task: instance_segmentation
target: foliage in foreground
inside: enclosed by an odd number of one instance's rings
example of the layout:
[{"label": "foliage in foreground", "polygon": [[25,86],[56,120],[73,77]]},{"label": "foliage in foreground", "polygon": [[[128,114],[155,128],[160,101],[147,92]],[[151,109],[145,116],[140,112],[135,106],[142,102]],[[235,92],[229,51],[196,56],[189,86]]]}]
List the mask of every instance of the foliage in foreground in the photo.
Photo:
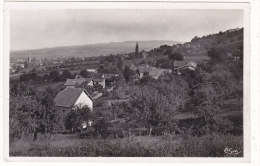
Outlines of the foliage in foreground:
[{"label": "foliage in foreground", "polygon": [[[77,140],[81,142],[77,146],[73,145],[69,145],[64,147],[37,145],[33,145],[27,150],[14,150],[10,149],[10,156],[43,156],[48,157],[52,156],[59,157],[96,157],[100,156],[105,157],[243,157],[243,140],[241,136],[221,135],[213,134],[211,135],[206,135],[202,137],[192,137],[185,139],[179,139],[174,137],[168,136],[162,137],[159,140],[150,142],[149,141],[148,137],[144,137],[145,142],[138,140],[138,137],[131,137],[124,139],[99,139]],[[224,148],[230,148],[235,149],[242,152],[235,156],[224,153]]]}]

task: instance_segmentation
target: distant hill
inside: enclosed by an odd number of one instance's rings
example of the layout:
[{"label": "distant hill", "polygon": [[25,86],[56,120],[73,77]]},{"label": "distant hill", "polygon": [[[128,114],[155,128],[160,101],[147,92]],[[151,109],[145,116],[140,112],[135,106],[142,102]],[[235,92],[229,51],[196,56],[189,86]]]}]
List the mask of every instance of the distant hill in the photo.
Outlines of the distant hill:
[{"label": "distant hill", "polygon": [[221,32],[214,34],[210,34],[205,36],[199,37],[195,36],[190,42],[187,42],[183,44],[180,44],[172,46],[162,46],[154,50],[162,54],[166,50],[170,48],[174,51],[182,54],[185,56],[197,56],[197,54],[201,55],[202,52],[207,53],[208,50],[212,48],[222,48],[225,52],[229,52],[236,51],[240,49],[243,49],[243,28],[239,28],[235,29],[231,29],[224,32],[219,31]]},{"label": "distant hill", "polygon": [[[152,50],[148,52],[148,56],[146,57],[149,57],[151,62],[150,64],[155,64],[156,66],[157,67],[166,68],[170,67],[171,64],[169,62],[168,56],[165,55],[165,52],[170,49],[174,52],[175,52],[179,53],[185,57],[184,60],[175,62],[175,64],[180,66],[185,64],[191,61],[199,64],[204,62],[205,61],[209,60],[209,56],[208,58],[207,53],[211,48],[220,48],[223,52],[224,54],[231,53],[236,56],[243,58],[243,42],[244,44],[243,35],[243,28],[237,28],[235,29],[231,29],[224,32],[219,31],[221,32],[215,34],[211,34],[200,37],[196,36],[189,42],[188,42],[181,44],[170,46],[163,45],[158,48]],[[152,60],[155,59],[157,60]]]},{"label": "distant hill", "polygon": [[181,42],[173,41],[167,41],[153,40],[151,41],[130,41],[120,42],[102,43],[85,45],[69,46],[58,47],[39,49],[32,50],[18,51],[11,51],[10,54],[11,60],[14,60],[26,58],[29,54],[37,59],[44,58],[58,58],[56,57],[64,58],[73,57],[71,56],[78,57],[87,57],[104,55],[115,54],[122,54],[127,53],[134,52],[135,48],[136,42],[138,42],[140,52],[142,50],[148,51],[152,49],[166,44],[170,46]]}]

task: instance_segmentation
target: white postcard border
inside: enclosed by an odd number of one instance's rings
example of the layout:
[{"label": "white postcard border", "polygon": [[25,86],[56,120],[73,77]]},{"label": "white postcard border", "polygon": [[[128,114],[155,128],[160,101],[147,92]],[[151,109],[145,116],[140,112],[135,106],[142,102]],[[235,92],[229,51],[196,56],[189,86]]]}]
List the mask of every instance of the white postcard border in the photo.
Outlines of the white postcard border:
[{"label": "white postcard border", "polygon": [[[250,73],[250,30],[251,28],[249,20],[249,3],[234,3],[236,4],[228,3],[201,3],[197,4],[191,3],[169,3],[151,2],[147,5],[148,2],[140,2],[136,3],[132,2],[123,2],[117,3],[113,2],[18,2],[6,2],[4,5],[4,54],[3,58],[4,62],[4,80],[3,91],[4,93],[3,98],[4,102],[3,103],[4,109],[3,108],[4,125],[4,161],[19,161],[26,162],[24,161],[37,162],[41,161],[58,162],[129,162],[172,162],[181,164],[182,163],[228,163],[246,163],[250,162],[250,144],[251,140],[250,133],[251,126],[250,119],[253,118],[250,112],[250,75],[253,73]],[[182,157],[166,158],[168,157],[162,158],[153,157],[147,158],[134,158],[122,157],[118,158],[112,157],[109,158],[85,157],[86,158],[78,157],[69,158],[61,157],[9,157],[9,141],[8,137],[9,129],[9,116],[8,112],[4,110],[9,110],[9,69],[10,31],[9,32],[10,25],[9,18],[11,9],[64,9],[68,8],[73,9],[88,9],[92,8],[119,9],[240,9],[244,10],[244,49],[245,53],[244,64],[244,126],[244,152],[245,154],[243,158],[186,158]]]}]

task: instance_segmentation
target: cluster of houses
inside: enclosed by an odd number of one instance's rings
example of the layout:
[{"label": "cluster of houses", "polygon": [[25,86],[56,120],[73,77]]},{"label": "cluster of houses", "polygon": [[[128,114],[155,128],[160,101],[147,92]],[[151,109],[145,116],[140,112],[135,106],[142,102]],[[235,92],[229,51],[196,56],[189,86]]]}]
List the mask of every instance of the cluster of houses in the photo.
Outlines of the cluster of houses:
[{"label": "cluster of houses", "polygon": [[183,61],[181,63],[177,62],[174,63],[173,70],[171,69],[166,69],[154,67],[152,67],[148,65],[143,65],[135,66],[133,65],[130,67],[131,69],[136,71],[137,73],[137,78],[140,79],[141,79],[145,74],[151,76],[152,78],[157,79],[162,75],[166,73],[178,72],[176,73],[179,75],[181,75],[182,71],[187,69],[188,70],[193,71],[197,68],[197,64],[195,62],[189,61],[191,62]]},{"label": "cluster of houses", "polygon": [[[84,84],[90,87],[92,87],[96,85],[100,85],[103,88],[105,88],[107,84],[110,87],[113,82],[118,75],[116,74],[103,74],[101,78],[84,78],[79,75],[78,75],[73,79],[67,79],[65,83],[64,82],[65,89],[64,89],[59,93],[58,93],[54,99],[55,108],[56,110],[61,112],[60,116],[63,120],[65,118],[69,111],[77,108],[88,107],[92,112],[93,110],[93,104],[95,100],[102,96],[102,93],[97,91],[92,94],[91,94],[85,89],[81,86]],[[88,122],[83,122],[82,127],[82,128],[86,128],[87,126],[91,126],[92,122],[91,120],[88,120]],[[111,88],[108,88],[108,90],[111,89]]]},{"label": "cluster of houses", "polygon": [[49,58],[49,59],[45,57],[45,58],[36,59],[35,57],[31,57],[31,56],[30,52],[27,57],[28,58],[20,59],[11,59],[9,68],[10,74],[14,74],[20,72],[25,73],[30,71],[33,69],[35,69],[41,72],[43,71],[42,68],[48,69],[53,69],[70,67],[81,66],[87,65],[91,67],[90,68],[85,70],[87,70],[89,72],[97,73],[96,67],[99,62],[100,61],[93,61],[92,59],[88,58],[75,58],[73,59],[77,59],[73,61],[71,60],[72,58],[66,58],[68,59],[62,58]]},{"label": "cluster of houses", "polygon": [[[104,74],[99,78],[83,78],[82,76],[78,75],[73,79],[67,79],[65,83],[64,82],[65,89],[63,90],[56,96],[54,100],[55,106],[58,110],[62,110],[64,111],[73,109],[74,107],[79,105],[84,106],[88,106],[92,111],[93,109],[93,104],[94,100],[95,100],[102,96],[102,92],[95,92],[91,94],[85,90],[82,86],[83,84],[91,87],[98,85],[102,87],[102,88],[106,88],[106,84],[110,88],[118,74]],[[129,67],[131,68],[131,69],[136,71],[136,76],[140,79],[146,74],[150,76],[155,79],[157,79],[162,75],[165,73],[170,73],[173,71],[170,69],[164,69],[153,67],[148,66],[150,65],[143,65],[135,66],[133,65]],[[182,69],[188,69],[193,71],[197,68],[197,64],[193,62],[190,62],[186,64],[175,69],[177,70],[179,75]]]},{"label": "cluster of houses", "polygon": [[[61,113],[59,114],[61,119],[65,119],[66,115],[72,110],[77,108],[88,107],[92,112],[93,110],[94,100],[102,96],[102,93],[96,93],[96,92],[91,95],[87,90],[79,86],[86,82],[88,86],[93,86],[97,84],[101,85],[103,89],[104,87],[105,89],[105,78],[97,79],[87,78],[83,78],[80,76],[76,76],[75,79],[67,79],[65,83],[64,82],[65,89],[58,93],[54,99],[55,109]],[[92,125],[92,121],[88,120],[87,122],[82,122],[82,129]]]},{"label": "cluster of houses", "polygon": [[[78,75],[73,79],[67,79],[65,83],[64,82],[65,89],[60,92],[54,99],[56,109],[65,112],[72,109],[76,106],[88,106],[92,112],[93,110],[93,102],[97,99],[102,96],[102,93],[96,92],[90,94],[85,89],[81,87],[83,84],[92,87],[98,85],[102,87],[102,88],[111,87],[113,88],[113,84],[115,79],[119,74],[104,74],[99,78],[84,78]],[[181,61],[181,62],[174,63],[174,66],[173,70],[169,69],[164,69],[150,66],[146,64],[138,65],[137,66],[133,65],[130,66],[130,69],[136,71],[136,77],[134,78],[141,79],[144,75],[148,75],[155,79],[157,79],[165,73],[170,73],[174,70],[179,76],[185,70],[195,71],[198,65],[194,62]],[[233,52],[231,53],[227,53],[227,57],[235,61],[240,59],[240,51],[237,57]]]}]

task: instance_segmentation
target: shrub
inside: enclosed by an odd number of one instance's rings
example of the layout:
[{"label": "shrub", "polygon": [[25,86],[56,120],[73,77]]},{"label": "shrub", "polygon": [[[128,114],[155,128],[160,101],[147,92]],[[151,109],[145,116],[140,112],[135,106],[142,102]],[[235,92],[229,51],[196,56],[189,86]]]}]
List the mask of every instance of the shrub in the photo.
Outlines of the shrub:
[{"label": "shrub", "polygon": [[225,58],[225,52],[223,48],[218,48],[220,47],[216,48],[214,47],[212,48],[208,51],[207,52],[208,57],[211,58],[212,61],[217,62],[223,61]]}]

